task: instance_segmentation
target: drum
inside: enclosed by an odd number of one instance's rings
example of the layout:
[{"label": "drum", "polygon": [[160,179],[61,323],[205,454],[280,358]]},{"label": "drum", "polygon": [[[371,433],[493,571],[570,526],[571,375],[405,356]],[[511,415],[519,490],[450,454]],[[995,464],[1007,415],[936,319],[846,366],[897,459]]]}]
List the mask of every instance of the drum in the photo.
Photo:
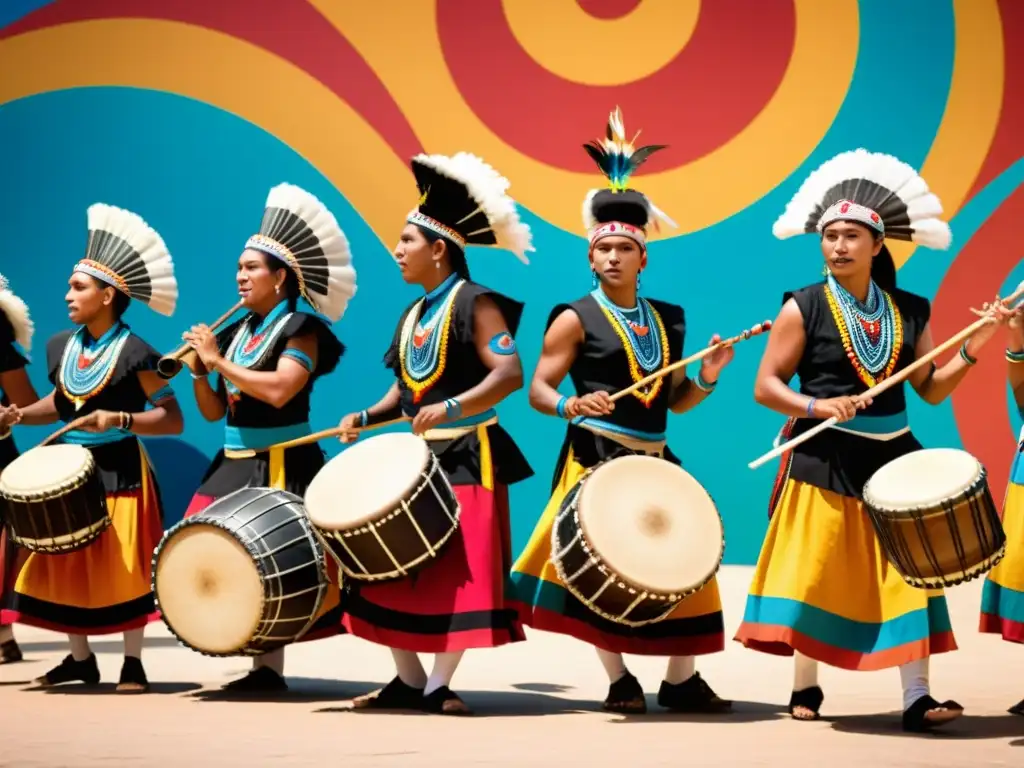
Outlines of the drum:
[{"label": "drum", "polygon": [[181,521],[166,533],[154,554],[152,571],[154,596],[164,621],[180,643],[207,656],[257,656],[295,642],[312,626],[323,603],[329,583],[323,549],[305,513],[301,498],[288,492],[266,488],[244,488],[222,497],[198,514]]},{"label": "drum", "polygon": [[437,458],[422,438],[409,433],[389,433],[375,436],[352,445],[329,461],[314,478],[304,495],[309,516],[343,571],[355,580],[380,581],[405,577],[425,565],[438,554],[457,529],[460,507],[453,489]]},{"label": "drum", "polygon": [[615,623],[635,627],[657,622],[672,612],[683,599],[699,590],[715,576],[724,554],[724,525],[715,504],[701,485],[682,468],[659,457],[630,455],[607,460],[588,471],[567,495],[556,517],[552,532],[552,560],[561,581],[576,598],[600,616]]},{"label": "drum", "polygon": [[1005,553],[1006,537],[988,485],[986,471],[976,458],[960,449],[920,449],[889,462],[874,473],[864,487],[863,499],[882,546],[892,564],[908,584],[922,589],[956,585],[983,575],[1002,559]]},{"label": "drum", "polygon": [[3,501],[3,515],[11,540],[30,551],[45,554],[66,554],[86,547],[102,534],[110,524],[105,492],[92,453],[83,446],[71,444],[57,444],[33,448],[10,463],[0,477],[0,497]]}]

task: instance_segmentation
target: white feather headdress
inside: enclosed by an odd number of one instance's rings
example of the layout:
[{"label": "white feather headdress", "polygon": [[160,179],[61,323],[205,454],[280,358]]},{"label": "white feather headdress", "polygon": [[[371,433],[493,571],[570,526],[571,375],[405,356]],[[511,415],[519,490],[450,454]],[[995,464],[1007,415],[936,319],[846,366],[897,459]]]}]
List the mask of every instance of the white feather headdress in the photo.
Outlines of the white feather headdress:
[{"label": "white feather headdress", "polygon": [[282,183],[270,189],[259,233],[249,238],[246,247],[268,254],[282,261],[295,272],[302,295],[319,312],[335,323],[343,316],[357,289],[356,276],[348,240],[331,211],[314,195],[292,184]]},{"label": "white feather headdress", "polygon": [[87,215],[89,233],[85,256],[74,268],[114,287],[131,298],[142,302],[158,313],[168,316],[173,315],[178,294],[173,261],[162,238],[136,213],[98,202],[88,208]]},{"label": "white feather headdress", "polygon": [[[909,165],[890,155],[859,149],[836,155],[809,175],[773,226],[773,234],[782,240],[799,234],[819,232],[830,222],[846,218],[865,219],[864,223],[884,232],[885,237],[910,241],[936,249],[947,249],[951,243],[952,234],[948,224],[940,219],[943,207],[937,196],[930,192],[925,180]],[[850,206],[841,211],[844,201],[866,209],[866,217],[848,216]],[[873,211],[881,219],[882,228],[870,215]]]},{"label": "white feather headdress", "polygon": [[464,248],[468,244],[500,247],[509,250],[525,263],[529,263],[526,253],[533,250],[531,230],[519,217],[515,202],[507,193],[511,183],[482,159],[470,153],[460,152],[452,156],[419,154],[411,162],[421,196],[418,206],[409,214],[407,221],[425,227]]},{"label": "white feather headdress", "polygon": [[0,313],[4,314],[12,326],[15,340],[26,353],[30,351],[34,330],[34,325],[27,306],[23,300],[11,291],[8,280],[0,273]]}]

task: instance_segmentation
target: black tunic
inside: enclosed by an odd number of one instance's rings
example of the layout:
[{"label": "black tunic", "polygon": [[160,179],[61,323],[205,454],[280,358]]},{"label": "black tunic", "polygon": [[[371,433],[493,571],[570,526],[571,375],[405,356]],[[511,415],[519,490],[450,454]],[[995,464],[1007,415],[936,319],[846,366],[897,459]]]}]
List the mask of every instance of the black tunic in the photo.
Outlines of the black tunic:
[{"label": "black tunic", "polygon": [[[59,332],[49,339],[46,350],[49,381],[54,385],[54,403],[61,421],[67,423],[98,410],[135,413],[145,411],[149,399],[138,378],[138,372],[155,370],[160,354],[140,337],[131,332],[121,350],[108,383],[99,393],[87,399],[78,411],[63,392],[60,380],[60,371],[64,354],[73,331],[68,330]],[[100,477],[108,494],[141,489],[142,467],[138,437],[128,434],[122,439],[112,443],[88,446],[95,460]]]},{"label": "black tunic", "polygon": [[[315,381],[334,371],[344,351],[344,347],[324,321],[315,315],[295,311],[284,323],[278,335],[261,356],[249,368],[258,371],[274,370],[291,339],[311,334],[317,338],[317,357],[315,369],[303,388],[283,406],[277,407],[241,392],[228,408],[226,422],[229,427],[248,428],[284,427],[309,422],[310,400]],[[245,459],[228,459],[222,448],[214,458],[202,481],[197,493],[205,496],[220,497],[244,487],[266,486],[270,481],[269,453],[263,452]],[[309,484],[326,461],[325,454],[318,444],[309,444],[284,450],[285,490],[303,496]],[[235,336],[245,324],[259,325],[261,318],[252,312],[216,334],[219,348],[224,355]],[[227,401],[226,383],[221,376],[216,387],[219,395]]]},{"label": "black tunic", "polygon": [[[15,345],[15,338],[13,326],[5,314],[0,311],[0,374],[24,368],[28,365],[28,360],[20,353]],[[0,441],[0,471],[14,460],[19,454],[12,434],[7,438]],[[0,386],[0,403],[6,406],[10,404],[10,400]]]},{"label": "black tunic", "polygon": [[[793,449],[789,478],[847,496],[861,498],[864,485],[874,472],[892,460],[923,447],[910,431],[890,440],[880,440],[856,435],[835,429],[828,429]],[[806,338],[805,348],[797,369],[801,394],[820,399],[861,394],[870,388],[858,375],[843,345],[839,330],[825,295],[825,283],[821,282],[784,295],[784,302],[793,297],[801,311]],[[890,293],[902,326],[903,341],[893,375],[916,360],[916,345],[930,317],[930,302],[923,297],[897,289]],[[906,411],[905,385],[900,383],[874,398],[872,405],[858,414],[877,417],[897,415]],[[795,437],[819,423],[822,419],[798,418],[791,434]]]},{"label": "black tunic", "polygon": [[[564,310],[576,312],[583,326],[585,340],[578,346],[576,357],[569,371],[577,397],[602,390],[612,394],[634,384],[625,347],[595,298],[590,294],[576,301],[556,306],[549,317],[548,328]],[[658,395],[648,404],[631,394],[616,401],[614,412],[599,419],[623,428],[660,435],[666,431],[671,386],[669,377],[664,377]],[[570,448],[575,458],[582,466],[589,468],[605,460],[631,451],[615,441],[578,426],[569,424],[552,482],[552,491],[557,485]],[[680,306],[652,299],[646,299],[659,317],[668,342],[668,358],[662,361],[662,367],[682,359],[685,336],[685,312]],[[680,465],[678,457],[666,446],[663,458]]]},{"label": "black tunic", "polygon": [[[477,297],[485,296],[494,302],[503,316],[512,337],[516,334],[522,314],[523,304],[471,281],[466,281],[455,297],[447,346],[444,351],[447,359],[442,376],[423,394],[419,403],[414,402],[414,394],[403,380],[400,356],[401,333],[406,318],[418,305],[418,301],[411,304],[401,315],[391,344],[384,357],[384,364],[395,373],[399,385],[401,411],[408,416],[414,416],[422,406],[440,403],[449,398],[455,398],[477,385],[489,374],[489,370],[480,359],[476,348],[474,310]],[[476,485],[482,483],[480,441],[474,431],[454,440],[431,441],[430,446],[454,485]],[[510,485],[531,477],[533,471],[511,436],[498,423],[487,427],[496,483]]]}]

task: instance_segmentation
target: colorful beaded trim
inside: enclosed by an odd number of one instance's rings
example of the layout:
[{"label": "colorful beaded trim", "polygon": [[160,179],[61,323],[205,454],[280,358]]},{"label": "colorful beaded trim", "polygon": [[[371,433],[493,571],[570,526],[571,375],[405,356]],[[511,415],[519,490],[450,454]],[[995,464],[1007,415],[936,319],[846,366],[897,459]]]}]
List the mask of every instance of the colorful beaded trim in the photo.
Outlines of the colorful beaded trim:
[{"label": "colorful beaded trim", "polygon": [[287,246],[265,235],[258,234],[250,237],[246,243],[246,249],[254,249],[268,254],[286,262],[295,273],[302,296],[312,303],[314,303],[308,294],[302,270],[296,257]]},{"label": "colorful beaded trim", "polygon": [[94,277],[110,284],[127,295],[131,294],[125,279],[105,265],[90,259],[83,259],[77,263],[73,271],[81,271]]},{"label": "colorful beaded trim", "polygon": [[633,240],[643,247],[646,245],[646,236],[644,231],[640,228],[626,223],[618,222],[607,222],[593,228],[590,233],[589,241],[592,246],[597,240],[606,236],[623,236]]},{"label": "colorful beaded trim", "polygon": [[460,248],[465,249],[466,245],[466,239],[452,228],[434,219],[423,214],[418,211],[414,211],[407,217],[407,222],[422,226],[443,237],[452,241],[457,244]]},{"label": "colorful beaded trim", "polygon": [[[639,381],[660,367],[661,362],[669,359],[670,354],[667,336],[660,314],[649,303],[638,297],[638,303],[644,302],[649,317],[653,318],[660,342],[660,356],[650,370],[645,370],[640,364],[630,336],[617,315],[599,299],[598,304],[621,343],[627,356],[631,377],[634,383]],[[630,393],[649,408],[662,390],[664,378],[663,376],[647,387],[638,389]]]},{"label": "colorful beaded trim", "polygon": [[[276,342],[293,313],[287,311],[287,302],[281,302],[261,320],[253,331],[252,326],[255,315],[250,315],[240,325],[225,353],[226,359],[242,367],[252,369],[262,361]],[[234,406],[241,398],[241,390],[224,376],[224,382],[228,405],[233,410]]]},{"label": "colorful beaded trim", "polygon": [[83,326],[70,336],[65,346],[58,372],[58,385],[62,393],[74,406],[77,412],[85,402],[101,393],[111,380],[122,350],[131,334],[130,330],[125,324],[117,323],[87,349],[84,340],[87,331]]},{"label": "colorful beaded trim", "polygon": [[[897,364],[903,344],[903,329],[902,318],[889,293],[878,289],[884,300],[884,309],[892,324],[892,346],[880,372],[873,372],[868,369],[855,345],[843,310],[827,281],[825,287],[825,296],[848,358],[860,378],[868,387],[872,387],[892,374]],[[875,329],[873,326],[864,330],[870,335],[874,332],[881,332],[881,328]],[[851,307],[851,312],[856,315],[856,311]]]},{"label": "colorful beaded trim", "polygon": [[[447,361],[447,350],[456,297],[461,288],[465,285],[465,280],[459,280],[442,300],[433,322],[418,330],[418,317],[427,297],[420,299],[408,313],[402,327],[399,343],[399,355],[402,379],[407,388],[413,393],[413,402],[418,403],[443,375]],[[417,350],[429,345],[429,355],[425,356],[422,366],[412,364],[412,358]]]}]

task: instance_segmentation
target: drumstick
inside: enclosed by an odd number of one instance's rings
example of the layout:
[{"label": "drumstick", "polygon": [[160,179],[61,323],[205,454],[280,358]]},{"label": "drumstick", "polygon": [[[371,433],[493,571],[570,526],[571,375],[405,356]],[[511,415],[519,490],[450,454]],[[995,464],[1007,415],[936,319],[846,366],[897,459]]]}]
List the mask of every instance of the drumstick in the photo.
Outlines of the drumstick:
[{"label": "drumstick", "polygon": [[401,417],[362,427],[335,427],[317,432],[303,437],[271,445],[259,451],[255,449],[231,450],[232,458],[251,458],[259,452],[296,447],[317,442],[322,439],[338,436],[345,433],[353,432],[357,433],[377,429],[396,424],[411,421],[407,418]]},{"label": "drumstick", "polygon": [[769,319],[733,337],[721,340],[686,358],[666,366],[636,382],[628,387],[610,395],[610,401],[615,401],[654,381],[687,365],[697,361],[718,350],[723,349],[770,330],[772,323]]},{"label": "drumstick", "polygon": [[88,420],[91,416],[84,416],[70,422],[48,436],[40,443],[35,447],[42,447],[47,445],[54,440],[60,437],[70,431],[77,428]]},{"label": "drumstick", "polygon": [[[895,385],[901,383],[916,370],[929,363],[938,356],[961,343],[982,327],[993,321],[987,316],[976,321],[896,374],[884,380],[857,397],[862,398],[873,398]],[[830,417],[797,437],[785,442],[748,464],[749,469],[755,469],[838,423],[837,417]],[[1014,293],[1000,301],[1005,305],[1013,302],[1024,294],[1024,282],[1022,282]]]}]

